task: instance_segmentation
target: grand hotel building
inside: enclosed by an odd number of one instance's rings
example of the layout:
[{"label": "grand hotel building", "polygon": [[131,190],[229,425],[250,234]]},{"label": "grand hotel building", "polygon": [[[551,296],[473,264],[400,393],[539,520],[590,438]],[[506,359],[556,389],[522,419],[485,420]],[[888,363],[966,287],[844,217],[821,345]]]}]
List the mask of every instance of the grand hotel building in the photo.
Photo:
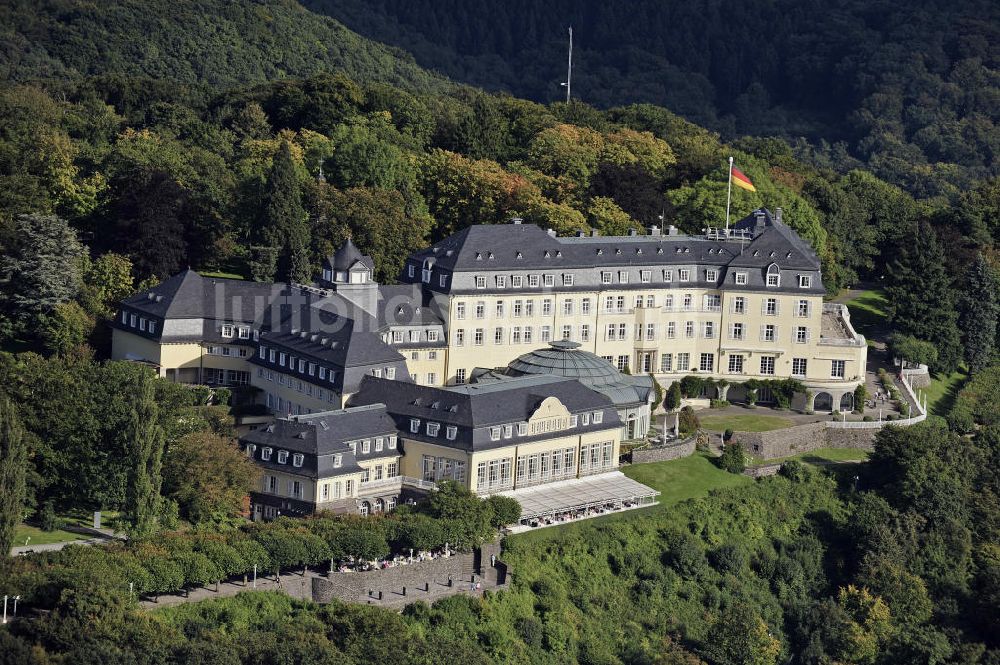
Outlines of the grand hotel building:
[{"label": "grand hotel building", "polygon": [[470,226],[407,258],[400,285],[384,286],[372,281],[374,262],[349,242],[324,263],[322,274],[313,285],[258,284],[205,278],[189,270],[124,301],[114,324],[113,357],[149,363],[162,375],[183,382],[257,387],[256,399],[279,415],[309,414],[344,407],[367,375],[432,386],[461,385],[486,371],[503,370],[525,354],[565,339],[634,375],[653,374],[663,386],[690,373],[728,381],[727,398],[737,402],[745,396],[739,383],[747,379],[797,378],[809,388],[796,406],[823,411],[851,407],[853,390],[865,377],[866,339],[853,330],[846,307],[825,303],[819,260],[812,248],[782,221],[780,208],[774,215],[759,209],[726,232],[710,230],[699,237],[655,228],[647,235],[561,237],[529,223]]}]

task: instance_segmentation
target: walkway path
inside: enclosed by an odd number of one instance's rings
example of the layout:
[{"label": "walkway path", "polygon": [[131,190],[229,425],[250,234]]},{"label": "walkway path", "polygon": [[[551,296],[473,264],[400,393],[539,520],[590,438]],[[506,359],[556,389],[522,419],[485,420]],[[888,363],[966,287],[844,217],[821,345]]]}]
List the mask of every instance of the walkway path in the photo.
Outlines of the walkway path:
[{"label": "walkway path", "polygon": [[125,540],[124,534],[116,533],[109,529],[95,529],[86,527],[64,526],[62,530],[93,536],[91,538],[42,544],[12,547],[10,555],[15,556],[29,554],[36,552],[58,551],[70,545],[92,545],[103,544],[116,539]]}]

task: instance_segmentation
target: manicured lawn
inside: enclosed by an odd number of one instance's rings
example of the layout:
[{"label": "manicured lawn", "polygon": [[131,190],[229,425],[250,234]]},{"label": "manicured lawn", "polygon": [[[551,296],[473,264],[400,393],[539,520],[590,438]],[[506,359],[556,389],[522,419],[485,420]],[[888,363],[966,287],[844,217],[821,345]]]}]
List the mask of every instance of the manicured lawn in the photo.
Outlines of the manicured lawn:
[{"label": "manicured lawn", "polygon": [[887,301],[883,291],[879,289],[861,291],[855,298],[845,303],[848,307],[851,315],[851,323],[857,331],[868,336],[868,332],[871,328],[885,325],[886,312],[885,308]]},{"label": "manicured lawn", "polygon": [[749,477],[729,473],[719,469],[708,455],[699,453],[685,458],[663,462],[631,465],[622,468],[623,474],[661,492],[658,498],[661,507],[667,507],[688,499],[706,496],[711,490],[753,482]]},{"label": "manicured lawn", "polygon": [[727,428],[735,431],[758,432],[770,431],[789,427],[795,424],[789,419],[778,416],[759,414],[751,415],[707,416],[700,418],[702,428],[713,431],[724,432]]},{"label": "manicured lawn", "polygon": [[821,462],[827,462],[862,461],[868,459],[868,451],[858,449],[842,448],[823,448],[783,458],[776,459],[764,460],[765,463],[781,462],[792,459],[800,460],[808,463]]},{"label": "manicured lawn", "polygon": [[199,274],[204,277],[240,280],[245,280],[246,278],[242,275],[234,273],[228,272],[220,272],[200,272]]},{"label": "manicured lawn", "polygon": [[964,367],[949,375],[935,374],[931,375],[931,385],[918,391],[921,395],[926,393],[929,412],[934,415],[946,416],[953,406],[956,396],[969,377]]},{"label": "manicured lawn", "polygon": [[29,546],[79,540],[86,537],[79,534],[58,530],[47,532],[33,526],[22,524],[15,529],[14,547],[25,546],[25,540],[30,536]]}]

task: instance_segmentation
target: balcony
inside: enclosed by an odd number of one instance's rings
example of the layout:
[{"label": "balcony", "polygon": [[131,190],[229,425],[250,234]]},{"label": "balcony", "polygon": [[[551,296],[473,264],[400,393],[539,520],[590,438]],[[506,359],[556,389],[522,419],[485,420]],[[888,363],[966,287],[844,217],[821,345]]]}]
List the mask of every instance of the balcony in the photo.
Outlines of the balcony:
[{"label": "balcony", "polygon": [[849,347],[864,347],[866,343],[865,337],[856,332],[850,322],[850,313],[846,305],[833,303],[824,303],[821,320],[821,331],[819,345],[824,346]]},{"label": "balcony", "polygon": [[359,497],[370,492],[382,492],[388,489],[400,489],[403,483],[403,476],[393,476],[395,477],[385,478],[378,480],[373,480],[366,482],[361,482],[358,487]]}]

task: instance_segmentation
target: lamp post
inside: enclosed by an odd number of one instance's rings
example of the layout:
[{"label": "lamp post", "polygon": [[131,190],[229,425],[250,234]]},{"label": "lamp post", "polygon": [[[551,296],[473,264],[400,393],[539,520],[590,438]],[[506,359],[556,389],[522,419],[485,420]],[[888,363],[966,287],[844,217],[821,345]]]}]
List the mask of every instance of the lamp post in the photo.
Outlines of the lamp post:
[{"label": "lamp post", "polygon": [[17,603],[20,598],[20,596],[19,595],[15,595],[13,599],[14,600],[13,607],[12,616],[12,620],[17,617],[16,616],[17,608]]},{"label": "lamp post", "polygon": [[257,586],[257,564],[254,564],[253,569],[253,588],[255,589]]}]

